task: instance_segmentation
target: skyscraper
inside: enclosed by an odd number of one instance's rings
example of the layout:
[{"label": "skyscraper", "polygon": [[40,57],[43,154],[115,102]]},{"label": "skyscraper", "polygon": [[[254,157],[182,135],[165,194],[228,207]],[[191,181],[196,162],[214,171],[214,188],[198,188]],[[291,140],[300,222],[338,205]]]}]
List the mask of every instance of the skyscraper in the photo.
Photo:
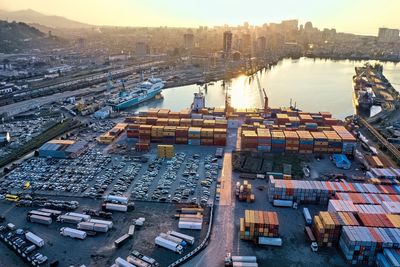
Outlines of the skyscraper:
[{"label": "skyscraper", "polygon": [[378,38],[378,42],[397,42],[400,40],[399,37],[399,31],[398,29],[380,28],[379,27]]},{"label": "skyscraper", "polygon": [[194,45],[194,35],[191,33],[187,33],[185,34],[184,35],[184,48],[187,50],[191,51],[193,49]]},{"label": "skyscraper", "polygon": [[232,33],[229,31],[225,31],[223,35],[223,50],[225,54],[227,54],[231,53],[232,49]]}]

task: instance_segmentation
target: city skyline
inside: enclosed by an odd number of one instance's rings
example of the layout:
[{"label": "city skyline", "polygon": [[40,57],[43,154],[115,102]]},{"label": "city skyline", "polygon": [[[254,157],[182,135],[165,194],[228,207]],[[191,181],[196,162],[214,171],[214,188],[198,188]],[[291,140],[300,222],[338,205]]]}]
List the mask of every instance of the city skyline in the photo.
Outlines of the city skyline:
[{"label": "city skyline", "polygon": [[[320,2],[312,0],[298,1],[285,0],[277,2],[256,0],[247,1],[245,8],[242,2],[236,0],[232,1],[222,0],[214,2],[207,0],[196,3],[178,0],[173,0],[166,2],[158,0],[136,1],[120,0],[111,2],[102,0],[88,0],[83,2],[62,0],[57,1],[56,5],[50,0],[35,1],[19,0],[4,0],[0,5],[0,9],[11,11],[25,9],[31,9],[49,15],[57,15],[81,22],[95,25],[124,26],[148,26],[152,27],[163,26],[177,27],[220,26],[226,24],[231,26],[242,25],[245,21],[253,25],[261,25],[265,23],[277,22],[288,19],[298,19],[301,25],[310,20],[317,28],[335,28],[339,32],[344,32],[369,35],[377,35],[379,27],[400,28],[395,11],[400,9],[400,2],[385,0],[377,7],[371,0],[350,2],[342,0]],[[380,20],[373,19],[374,16],[380,18]]]}]

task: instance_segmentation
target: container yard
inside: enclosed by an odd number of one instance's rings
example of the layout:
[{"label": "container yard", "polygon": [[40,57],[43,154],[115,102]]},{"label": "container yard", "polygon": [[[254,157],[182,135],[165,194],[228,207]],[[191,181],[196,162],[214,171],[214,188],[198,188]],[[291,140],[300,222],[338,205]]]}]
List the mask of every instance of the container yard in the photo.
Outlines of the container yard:
[{"label": "container yard", "polygon": [[[365,161],[359,161],[354,152],[360,147],[351,127],[325,112],[309,113],[286,109],[269,109],[268,113],[255,109],[234,109],[228,114],[215,109],[203,109],[193,112],[186,110],[178,112],[165,109],[153,109],[135,114],[109,124],[93,139],[81,144],[78,138],[50,141],[39,149],[38,155],[23,162],[0,180],[0,187],[13,189],[17,206],[7,212],[8,202],[0,203],[0,212],[14,213],[18,210],[26,210],[26,216],[15,219],[15,224],[28,224],[33,233],[37,234],[45,241],[65,249],[68,244],[76,247],[79,258],[71,259],[51,248],[46,255],[50,260],[61,259],[68,265],[87,264],[98,265],[143,264],[142,259],[133,255],[132,248],[166,266],[203,244],[210,227],[214,228],[205,251],[232,251],[232,255],[255,255],[257,262],[238,262],[232,259],[232,266],[264,266],[272,256],[276,259],[271,266],[284,266],[295,263],[301,258],[306,265],[319,264],[345,266],[350,263],[367,264],[376,260],[387,261],[384,250],[377,246],[374,252],[357,257],[356,246],[368,242],[362,238],[343,237],[345,227],[363,227],[369,229],[400,229],[400,188],[396,180],[399,176],[399,170],[382,156],[367,154]],[[78,199],[80,203],[59,204],[49,202],[48,198]],[[224,264],[224,257],[213,255],[211,267]],[[214,208],[215,222],[210,226],[210,207]],[[347,158],[350,164],[345,165],[335,154]],[[219,243],[225,238],[232,239],[227,245]],[[90,246],[104,241],[107,246]],[[31,200],[23,195],[35,193]],[[367,165],[366,172],[360,169]]]}]

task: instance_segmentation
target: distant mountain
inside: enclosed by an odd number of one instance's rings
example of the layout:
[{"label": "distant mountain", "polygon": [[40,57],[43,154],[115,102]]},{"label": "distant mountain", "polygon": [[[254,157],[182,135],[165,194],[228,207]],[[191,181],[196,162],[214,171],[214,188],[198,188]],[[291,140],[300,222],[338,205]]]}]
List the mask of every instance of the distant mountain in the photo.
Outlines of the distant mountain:
[{"label": "distant mountain", "polygon": [[93,26],[91,25],[75,21],[59,16],[53,16],[45,15],[36,11],[29,9],[25,10],[13,11],[8,11],[0,10],[0,19],[5,20],[9,22],[14,21],[18,22],[22,22],[30,24],[39,24],[47,27],[54,28],[88,28]]},{"label": "distant mountain", "polygon": [[29,49],[33,49],[37,48],[44,49],[59,44],[60,39],[56,37],[49,38],[44,33],[33,27],[21,22],[9,22],[0,20],[0,53],[12,53],[24,51]]}]

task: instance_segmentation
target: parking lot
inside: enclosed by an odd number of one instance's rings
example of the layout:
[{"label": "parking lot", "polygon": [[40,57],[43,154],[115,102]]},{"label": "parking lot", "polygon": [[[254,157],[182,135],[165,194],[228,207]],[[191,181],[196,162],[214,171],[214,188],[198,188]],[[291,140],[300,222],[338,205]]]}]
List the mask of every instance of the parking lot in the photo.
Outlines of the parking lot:
[{"label": "parking lot", "polygon": [[[68,227],[77,228],[72,224],[62,223],[54,221],[51,225],[45,225],[27,222],[26,218],[27,212],[34,208],[17,207],[12,203],[0,200],[0,213],[6,217],[6,223],[10,222],[14,224],[19,228],[30,231],[39,236],[46,242],[42,248],[34,250],[35,254],[39,252],[47,257],[49,262],[56,260],[60,262],[59,266],[64,267],[73,265],[78,266],[84,264],[87,266],[111,266],[116,257],[121,257],[126,258],[133,249],[137,250],[143,254],[151,257],[157,260],[161,266],[166,266],[176,260],[181,256],[169,250],[155,246],[154,240],[160,233],[172,230],[181,232],[195,237],[195,242],[193,246],[189,246],[183,249],[185,254],[189,252],[193,249],[201,242],[205,235],[207,230],[205,225],[201,231],[178,229],[178,220],[174,218],[176,211],[176,205],[167,203],[143,202],[139,201],[135,202],[135,210],[126,213],[114,212],[112,218],[114,224],[113,229],[105,233],[99,233],[95,236],[87,236],[85,240],[79,240],[67,237],[61,236],[58,230],[62,227]],[[0,242],[0,255],[1,261],[0,266],[23,266],[23,261],[19,256],[2,242]],[[136,227],[133,237],[125,244],[119,248],[115,248],[114,241],[121,236],[126,233],[133,220],[144,216],[145,222],[142,227]],[[99,208],[101,201],[92,199],[79,199],[80,205],[76,212],[82,212],[82,210],[88,208],[95,209]],[[205,221],[208,221],[208,209],[206,209],[205,217]],[[59,198],[68,200],[72,198]]]}]

